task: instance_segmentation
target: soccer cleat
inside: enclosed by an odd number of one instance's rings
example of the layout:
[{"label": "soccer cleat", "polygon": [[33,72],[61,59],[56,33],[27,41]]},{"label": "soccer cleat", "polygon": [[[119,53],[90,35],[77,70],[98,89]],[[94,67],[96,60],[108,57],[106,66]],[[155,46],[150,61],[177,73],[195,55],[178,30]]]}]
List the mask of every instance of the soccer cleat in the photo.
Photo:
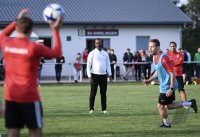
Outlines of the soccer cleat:
[{"label": "soccer cleat", "polygon": [[163,122],[162,126],[161,124],[160,127],[165,128],[171,128],[171,124],[167,125],[166,126]]},{"label": "soccer cleat", "polygon": [[90,110],[89,113],[89,114],[93,114],[94,112],[94,110]]},{"label": "soccer cleat", "polygon": [[104,114],[108,114],[108,111],[104,110],[103,112]]},{"label": "soccer cleat", "polygon": [[194,99],[192,99],[191,102],[192,104],[191,106],[194,110],[196,114],[198,110],[197,106],[196,101],[195,99]]}]

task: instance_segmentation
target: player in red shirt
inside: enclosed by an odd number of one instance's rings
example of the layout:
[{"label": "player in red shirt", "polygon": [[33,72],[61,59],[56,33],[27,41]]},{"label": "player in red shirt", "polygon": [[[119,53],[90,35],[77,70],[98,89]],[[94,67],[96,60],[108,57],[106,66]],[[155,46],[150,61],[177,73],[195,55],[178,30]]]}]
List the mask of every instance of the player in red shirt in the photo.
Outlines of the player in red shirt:
[{"label": "player in red shirt", "polygon": [[181,95],[181,97],[183,101],[187,101],[187,97],[184,89],[184,84],[182,75],[183,69],[182,65],[184,61],[184,57],[181,53],[176,51],[177,44],[176,43],[172,41],[172,43],[171,41],[169,45],[170,49],[170,52],[167,54],[170,59],[172,63],[172,65],[176,78],[178,82],[178,88]]},{"label": "player in red shirt", "polygon": [[[63,19],[59,18],[55,23],[49,23],[51,29],[53,34],[54,47],[51,49],[43,45],[37,44],[28,40],[32,31],[33,26],[33,22],[29,17],[25,17],[25,15],[28,11],[28,9],[23,9],[19,14],[17,20],[8,25],[0,34],[0,47],[2,51],[4,59],[5,67],[4,95],[5,101],[5,124],[8,130],[8,137],[18,137],[20,133],[20,129],[26,125],[29,130],[29,136],[34,137],[42,137],[42,111],[41,102],[38,90],[38,85],[37,81],[39,61],[41,57],[50,58],[58,58],[62,56],[61,46],[59,32],[59,26]],[[17,33],[16,38],[9,38],[9,36],[15,29]],[[3,113],[1,102],[0,104],[0,112]]]}]

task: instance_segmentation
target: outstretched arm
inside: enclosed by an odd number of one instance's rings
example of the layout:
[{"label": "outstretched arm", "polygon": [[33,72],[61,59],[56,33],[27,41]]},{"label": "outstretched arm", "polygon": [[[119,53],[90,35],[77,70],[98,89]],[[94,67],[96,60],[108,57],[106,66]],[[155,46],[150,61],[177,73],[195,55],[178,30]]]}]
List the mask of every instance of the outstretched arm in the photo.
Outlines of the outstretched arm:
[{"label": "outstretched arm", "polygon": [[157,71],[153,72],[155,73],[148,79],[146,81],[144,78],[143,83],[144,84],[148,84],[149,83],[156,78],[157,78],[158,74],[157,76]]}]

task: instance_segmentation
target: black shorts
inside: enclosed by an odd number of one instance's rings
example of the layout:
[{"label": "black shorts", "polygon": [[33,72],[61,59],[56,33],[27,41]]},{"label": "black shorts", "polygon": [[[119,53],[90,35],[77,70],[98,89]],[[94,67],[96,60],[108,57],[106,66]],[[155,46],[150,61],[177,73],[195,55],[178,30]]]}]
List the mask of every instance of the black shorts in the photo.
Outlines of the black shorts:
[{"label": "black shorts", "polygon": [[19,103],[8,101],[6,101],[5,118],[5,124],[7,128],[22,128],[25,126],[26,126],[31,129],[40,128],[42,128],[43,124],[42,115],[42,107],[41,102],[37,101],[32,103]]},{"label": "black shorts", "polygon": [[175,94],[174,91],[170,97],[168,97],[167,98],[166,93],[160,93],[158,101],[159,104],[164,105],[172,104],[172,103],[175,99]]},{"label": "black shorts", "polygon": [[185,90],[184,91],[184,86],[183,77],[181,76],[176,76],[176,79],[178,83],[178,88],[179,92],[182,91],[184,92]]}]

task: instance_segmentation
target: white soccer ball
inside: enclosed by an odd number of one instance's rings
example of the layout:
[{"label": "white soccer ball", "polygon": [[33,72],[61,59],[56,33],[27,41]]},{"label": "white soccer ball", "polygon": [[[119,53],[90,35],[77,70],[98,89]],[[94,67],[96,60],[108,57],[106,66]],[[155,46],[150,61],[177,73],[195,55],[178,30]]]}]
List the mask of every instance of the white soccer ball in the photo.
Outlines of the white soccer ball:
[{"label": "white soccer ball", "polygon": [[48,21],[53,22],[55,22],[56,21],[58,17],[62,17],[64,15],[64,11],[62,7],[61,5],[60,7],[60,5],[56,3],[52,3],[52,4],[47,5],[43,11],[43,17],[46,22],[50,22]]}]

